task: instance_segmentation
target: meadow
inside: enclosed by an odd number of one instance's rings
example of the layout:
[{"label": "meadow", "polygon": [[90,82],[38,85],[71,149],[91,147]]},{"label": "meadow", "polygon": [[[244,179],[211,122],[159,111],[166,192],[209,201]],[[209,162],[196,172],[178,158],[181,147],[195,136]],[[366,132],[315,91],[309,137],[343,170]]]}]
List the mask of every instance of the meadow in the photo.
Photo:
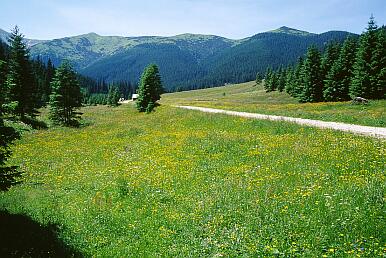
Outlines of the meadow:
[{"label": "meadow", "polygon": [[85,256],[102,257],[251,257],[373,257],[386,255],[385,187],[385,141],[340,132],[304,127],[288,123],[255,120],[189,111],[162,104],[153,114],[138,113],[131,103],[114,108],[100,106],[83,108],[85,125],[79,129],[54,127],[47,130],[33,130],[26,132],[13,148],[14,154],[10,162],[24,171],[23,183],[13,187],[7,192],[0,193],[0,208],[15,214],[24,214],[43,225],[57,224],[59,239]]},{"label": "meadow", "polygon": [[385,110],[386,104],[386,100],[371,100],[368,105],[355,105],[350,102],[331,102],[309,103],[300,103],[286,93],[277,91],[266,93],[262,84],[256,85],[255,81],[245,83],[205,89],[188,91],[163,95],[162,103],[176,105],[187,105],[216,108],[230,110],[266,114],[278,115],[327,121],[341,122],[353,124],[382,127],[386,127],[386,114]]}]

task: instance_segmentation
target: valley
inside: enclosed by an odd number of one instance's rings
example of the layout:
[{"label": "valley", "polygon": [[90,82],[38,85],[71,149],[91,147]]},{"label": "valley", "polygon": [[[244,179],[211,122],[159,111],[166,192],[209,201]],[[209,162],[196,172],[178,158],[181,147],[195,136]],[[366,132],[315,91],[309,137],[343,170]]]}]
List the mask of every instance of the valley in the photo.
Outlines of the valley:
[{"label": "valley", "polygon": [[386,137],[386,41],[385,10],[383,1],[297,1],[180,1],[174,0],[112,1],[21,1],[3,0],[1,4],[0,28],[0,257],[335,257],[386,257],[385,181]]}]

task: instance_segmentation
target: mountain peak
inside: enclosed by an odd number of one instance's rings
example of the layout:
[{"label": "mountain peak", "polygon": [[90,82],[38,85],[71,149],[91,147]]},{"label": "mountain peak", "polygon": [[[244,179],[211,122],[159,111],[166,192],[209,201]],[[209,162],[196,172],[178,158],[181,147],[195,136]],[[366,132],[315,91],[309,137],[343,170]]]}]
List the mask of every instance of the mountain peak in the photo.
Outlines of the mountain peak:
[{"label": "mountain peak", "polygon": [[91,32],[86,34],[80,35],[78,36],[87,37],[100,37],[100,35],[94,32]]},{"label": "mountain peak", "polygon": [[282,33],[295,35],[304,36],[313,35],[313,33],[311,33],[304,31],[299,30],[285,26],[283,26],[279,28],[268,32],[278,33]]}]

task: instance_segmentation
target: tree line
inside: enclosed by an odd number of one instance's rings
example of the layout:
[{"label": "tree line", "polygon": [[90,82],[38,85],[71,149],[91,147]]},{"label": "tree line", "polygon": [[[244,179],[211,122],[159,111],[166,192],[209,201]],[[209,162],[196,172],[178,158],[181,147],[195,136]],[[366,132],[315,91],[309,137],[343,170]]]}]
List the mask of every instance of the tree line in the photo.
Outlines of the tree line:
[{"label": "tree line", "polygon": [[[341,44],[337,42],[330,42],[327,46],[323,54],[319,49],[314,46],[309,47],[305,56],[299,58],[297,64],[286,68],[282,66],[275,70],[268,67],[265,74],[264,87],[267,92],[278,90],[279,91],[285,91],[290,95],[296,98],[301,102],[346,101],[358,97],[370,99],[382,99],[386,98],[386,30],[385,26],[379,27],[376,24],[372,15],[365,32],[361,34],[359,38],[353,37],[349,37]],[[261,75],[257,73],[256,80],[257,82],[261,80]]]}]

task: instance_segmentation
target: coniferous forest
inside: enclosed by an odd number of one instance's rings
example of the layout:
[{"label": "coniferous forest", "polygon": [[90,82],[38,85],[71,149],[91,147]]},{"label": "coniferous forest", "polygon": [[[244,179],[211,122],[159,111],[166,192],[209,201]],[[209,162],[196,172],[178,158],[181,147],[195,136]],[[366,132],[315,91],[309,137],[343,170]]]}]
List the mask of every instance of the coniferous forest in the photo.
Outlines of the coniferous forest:
[{"label": "coniferous forest", "polygon": [[296,65],[285,67],[281,66],[279,69],[275,70],[269,67],[266,70],[264,87],[267,92],[276,91],[285,91],[291,96],[296,98],[301,102],[340,101],[345,101],[359,97],[370,99],[382,99],[386,98],[386,27],[377,27],[374,21],[374,17],[371,17],[366,30],[359,38],[353,37],[348,37],[343,43],[335,42],[329,42],[325,49],[324,53],[314,46],[309,47],[305,56],[300,57]]}]

